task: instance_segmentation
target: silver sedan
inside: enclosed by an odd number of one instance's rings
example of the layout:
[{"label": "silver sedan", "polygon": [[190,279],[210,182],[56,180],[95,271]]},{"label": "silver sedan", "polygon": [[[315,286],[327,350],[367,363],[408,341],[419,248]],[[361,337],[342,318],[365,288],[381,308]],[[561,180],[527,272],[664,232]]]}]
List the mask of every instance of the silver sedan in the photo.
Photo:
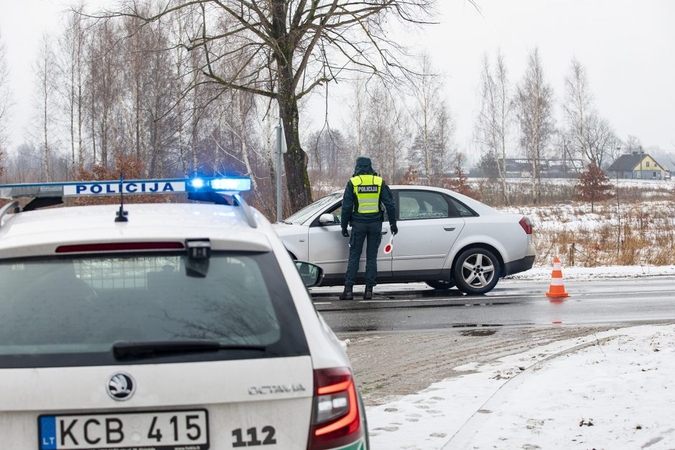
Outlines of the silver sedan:
[{"label": "silver sedan", "polygon": [[[497,211],[492,207],[451,190],[427,186],[393,185],[391,189],[396,203],[399,233],[393,239],[386,217],[383,224],[382,239],[378,255],[378,283],[424,282],[438,290],[456,287],[466,294],[477,295],[487,293],[495,287],[499,278],[527,270],[533,266],[535,254],[530,220],[525,216]],[[322,267],[324,271],[323,286],[343,285],[348,256],[348,239],[342,236],[340,221],[343,191],[337,191],[316,201],[279,223],[274,224],[274,228],[293,258],[314,263]],[[364,283],[365,255],[364,250],[356,282]]]}]

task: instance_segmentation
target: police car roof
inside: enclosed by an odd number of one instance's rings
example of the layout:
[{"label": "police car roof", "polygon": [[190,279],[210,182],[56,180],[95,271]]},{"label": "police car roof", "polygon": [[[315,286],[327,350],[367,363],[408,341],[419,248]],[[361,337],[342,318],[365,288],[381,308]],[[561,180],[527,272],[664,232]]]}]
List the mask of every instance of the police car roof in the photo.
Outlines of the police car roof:
[{"label": "police car roof", "polygon": [[183,241],[188,238],[209,238],[213,250],[226,250],[270,251],[271,246],[268,234],[274,233],[268,221],[257,210],[251,210],[258,227],[252,228],[240,207],[234,206],[194,203],[164,203],[160,204],[125,204],[124,209],[127,213],[128,222],[114,221],[120,205],[107,205],[63,207],[9,214],[0,219],[0,252],[6,255],[8,251],[15,257],[54,253],[57,246],[73,244],[96,243]]}]

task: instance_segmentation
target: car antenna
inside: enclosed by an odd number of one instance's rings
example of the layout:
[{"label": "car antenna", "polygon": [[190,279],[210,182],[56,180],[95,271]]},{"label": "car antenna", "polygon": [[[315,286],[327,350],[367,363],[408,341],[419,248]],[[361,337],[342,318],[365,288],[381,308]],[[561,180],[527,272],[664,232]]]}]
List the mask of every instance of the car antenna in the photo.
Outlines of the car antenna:
[{"label": "car antenna", "polygon": [[120,206],[118,211],[116,215],[115,222],[128,222],[128,211],[124,211],[123,193],[123,189],[124,177],[123,172],[120,175]]}]

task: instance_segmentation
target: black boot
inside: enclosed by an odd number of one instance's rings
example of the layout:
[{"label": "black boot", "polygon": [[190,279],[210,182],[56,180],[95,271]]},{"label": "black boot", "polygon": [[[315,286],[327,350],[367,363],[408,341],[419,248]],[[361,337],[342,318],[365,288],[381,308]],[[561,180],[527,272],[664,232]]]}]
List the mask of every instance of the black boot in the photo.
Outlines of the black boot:
[{"label": "black boot", "polygon": [[364,297],[363,295],[364,300],[368,300],[372,299],[373,293],[373,286],[366,286],[364,293]]},{"label": "black boot", "polygon": [[353,300],[353,289],[351,285],[350,286],[346,286],[344,287],[344,291],[340,294],[339,299],[342,300]]}]

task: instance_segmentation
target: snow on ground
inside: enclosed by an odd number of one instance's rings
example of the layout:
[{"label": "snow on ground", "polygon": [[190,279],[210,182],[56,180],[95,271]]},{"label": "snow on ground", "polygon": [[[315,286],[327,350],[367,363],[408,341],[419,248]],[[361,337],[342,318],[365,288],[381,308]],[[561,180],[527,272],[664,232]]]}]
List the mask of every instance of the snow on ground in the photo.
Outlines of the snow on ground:
[{"label": "snow on ground", "polygon": [[[675,276],[675,265],[655,266],[651,265],[635,266],[612,266],[590,267],[567,267],[563,264],[562,268],[563,278],[571,280],[629,278],[651,277],[662,276]],[[538,281],[551,279],[552,273],[552,267],[535,267],[527,271],[507,277],[508,279],[519,280],[527,280]]]},{"label": "snow on ground", "polygon": [[[643,325],[612,330],[581,338],[560,341],[482,365],[469,365],[455,368],[465,374],[432,385],[419,393],[399,398],[387,404],[367,409],[372,450],[584,449],[653,449],[675,449],[675,424],[672,419],[675,408],[675,387],[671,381],[675,372],[675,325]],[[597,279],[619,277],[667,276],[675,274],[675,266],[636,266],[630,267],[563,268],[564,279]],[[513,278],[523,280],[550,279],[551,269],[531,269]]]},{"label": "snow on ground", "polygon": [[675,365],[675,325],[641,326],[612,330],[583,338],[561,341],[508,357],[484,366],[467,365],[456,369],[466,371],[465,375],[434,384],[425,390],[367,410],[372,450],[491,449],[673,449],[675,445],[675,425],[672,420],[675,407],[675,386],[671,383]]}]

